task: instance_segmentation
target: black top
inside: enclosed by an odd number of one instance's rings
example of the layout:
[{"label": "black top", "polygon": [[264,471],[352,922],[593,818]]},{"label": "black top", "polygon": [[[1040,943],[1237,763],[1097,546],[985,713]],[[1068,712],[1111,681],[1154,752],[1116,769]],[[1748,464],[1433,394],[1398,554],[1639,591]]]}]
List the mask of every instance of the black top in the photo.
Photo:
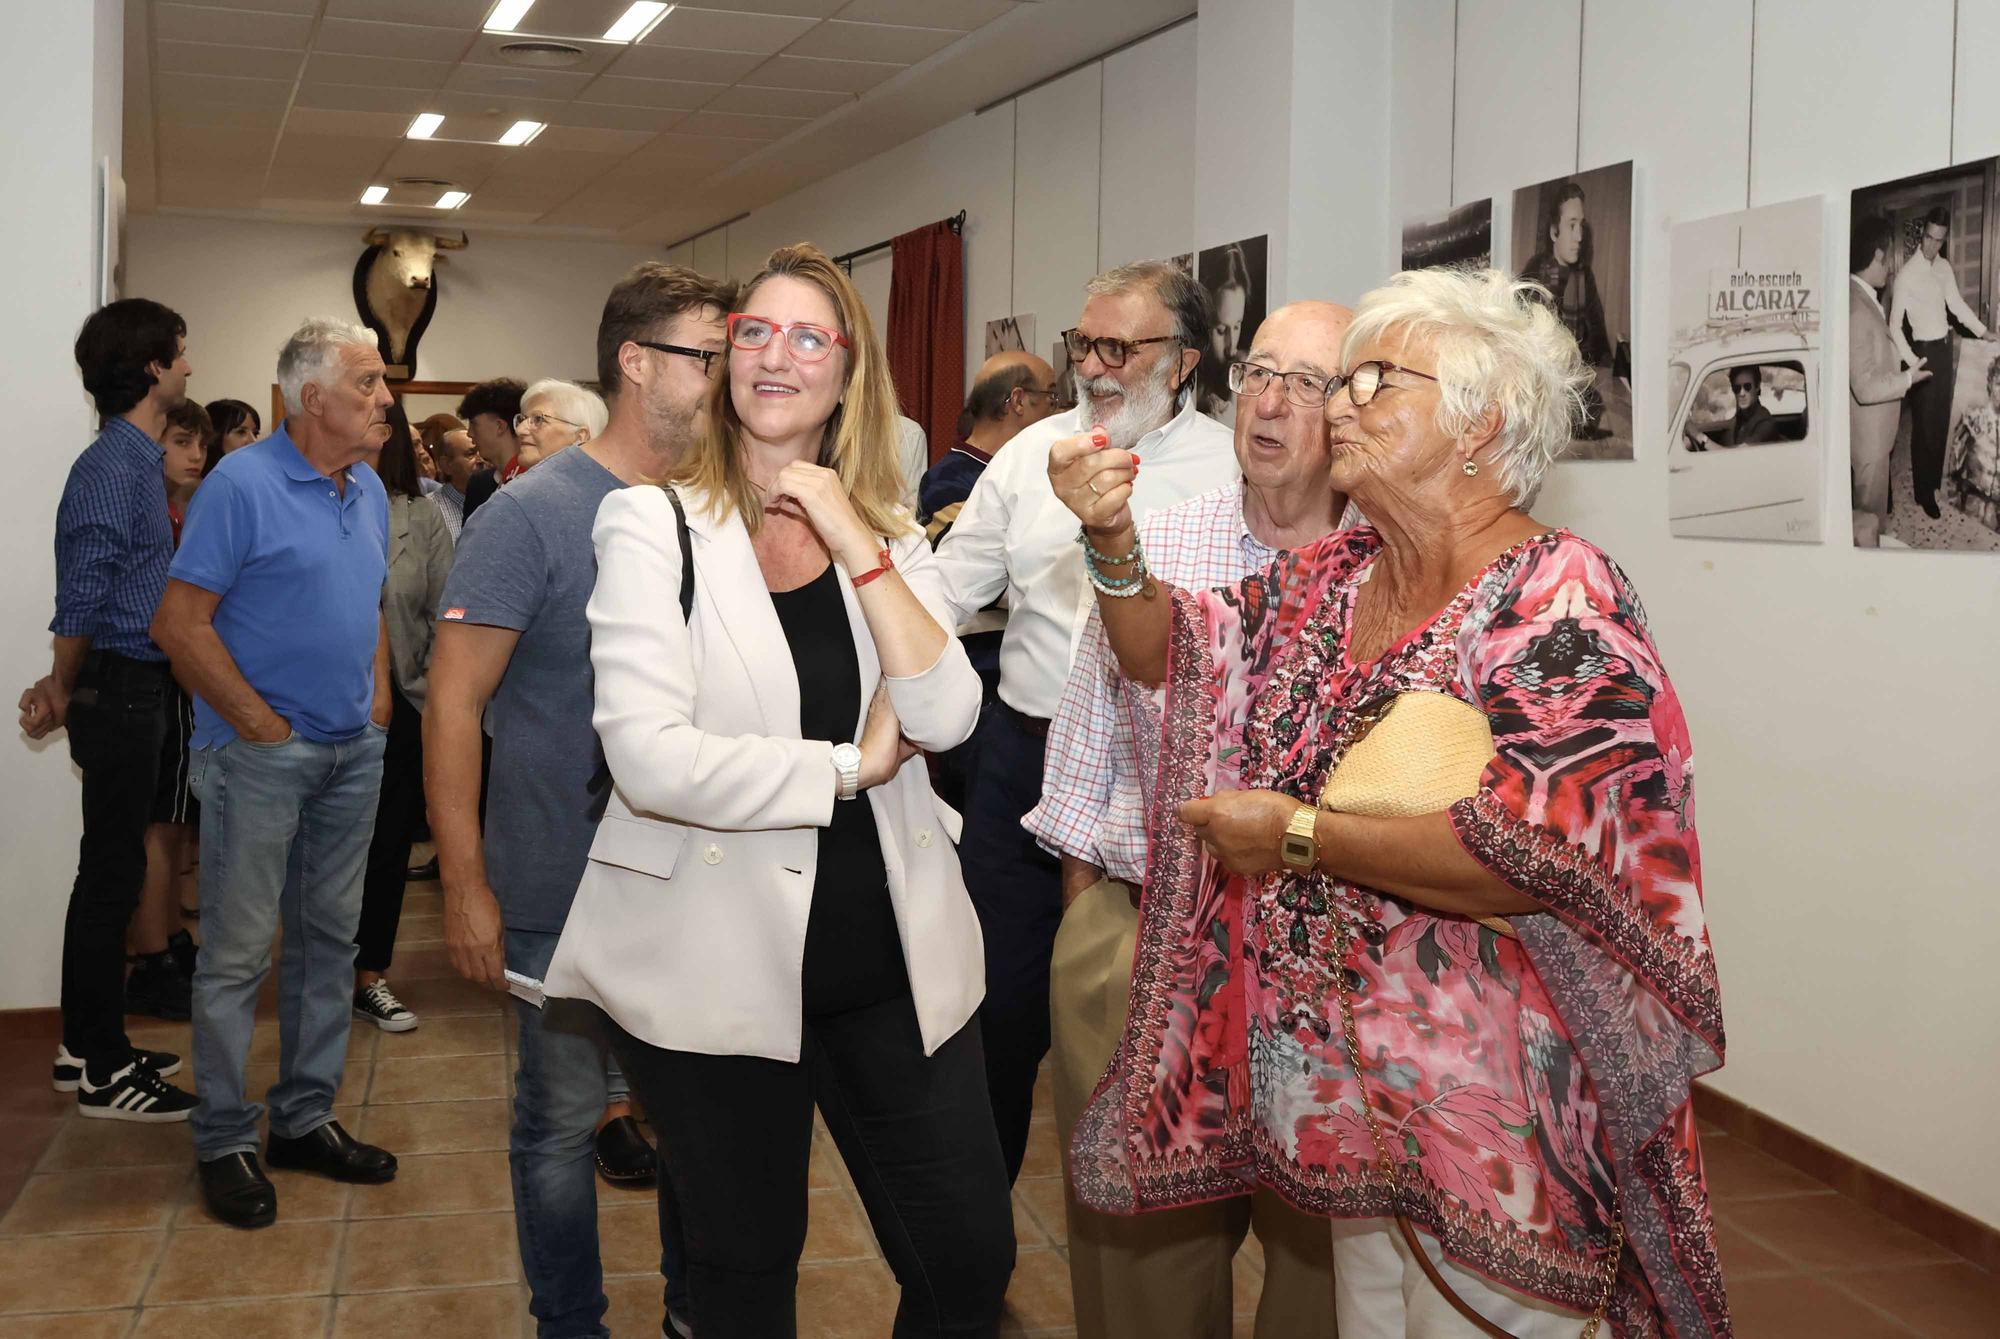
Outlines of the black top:
[{"label": "black top", "polygon": [[[881,1002],[908,991],[907,979],[871,803],[864,795],[835,801],[831,822],[819,833],[817,870],[807,931],[803,969],[804,1010],[808,1015],[838,1012]],[[801,738],[853,743],[862,705],[858,663],[836,568],[831,563],[819,577],[792,592],[772,592],[772,601],[791,651],[800,686]]]}]

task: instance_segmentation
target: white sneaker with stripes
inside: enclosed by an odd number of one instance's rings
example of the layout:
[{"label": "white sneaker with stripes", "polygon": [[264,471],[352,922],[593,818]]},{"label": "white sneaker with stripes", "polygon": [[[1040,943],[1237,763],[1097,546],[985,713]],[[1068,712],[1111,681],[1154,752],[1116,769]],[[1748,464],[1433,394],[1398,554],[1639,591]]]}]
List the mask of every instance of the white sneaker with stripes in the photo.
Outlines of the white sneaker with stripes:
[{"label": "white sneaker with stripes", "polygon": [[193,1095],[165,1081],[153,1070],[136,1062],[119,1071],[102,1087],[92,1085],[87,1070],[80,1078],[77,1093],[79,1113],[83,1117],[145,1123],[164,1123],[186,1121],[198,1102]]}]

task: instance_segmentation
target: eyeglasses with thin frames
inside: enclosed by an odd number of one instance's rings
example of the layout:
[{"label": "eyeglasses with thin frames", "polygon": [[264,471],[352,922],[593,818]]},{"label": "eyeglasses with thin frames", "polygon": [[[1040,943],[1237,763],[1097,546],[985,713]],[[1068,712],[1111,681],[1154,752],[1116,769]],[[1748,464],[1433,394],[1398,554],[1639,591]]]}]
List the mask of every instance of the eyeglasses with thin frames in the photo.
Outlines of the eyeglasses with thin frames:
[{"label": "eyeglasses with thin frames", "polygon": [[1111,337],[1089,337],[1076,328],[1062,332],[1062,336],[1071,361],[1078,364],[1093,351],[1106,368],[1115,369],[1123,367],[1133,352],[1143,346],[1160,343],[1181,343],[1180,338],[1174,335],[1128,340]]},{"label": "eyeglasses with thin frames", "polygon": [[641,347],[665,353],[698,359],[702,364],[704,376],[710,374],[713,370],[715,360],[721,355],[721,350],[701,349],[646,340],[633,340],[631,342]]},{"label": "eyeglasses with thin frames", "polygon": [[837,331],[823,326],[803,322],[781,323],[759,316],[738,312],[727,316],[727,340],[734,348],[751,352],[762,351],[775,338],[783,338],[791,356],[801,362],[816,363],[829,356],[834,347],[851,347],[849,340]]},{"label": "eyeglasses with thin frames", "polygon": [[1373,360],[1360,363],[1347,373],[1330,378],[1328,393],[1330,398],[1344,386],[1352,403],[1358,408],[1367,405],[1383,387],[1385,377],[1392,372],[1402,372],[1435,382],[1439,380],[1437,376],[1383,360]]},{"label": "eyeglasses with thin frames", "polygon": [[1338,379],[1311,372],[1282,373],[1252,362],[1238,361],[1230,364],[1228,371],[1228,384],[1232,393],[1255,398],[1262,396],[1275,378],[1281,384],[1283,397],[1300,408],[1314,409],[1323,407]]},{"label": "eyeglasses with thin frames", "polygon": [[511,420],[516,434],[524,427],[531,427],[538,432],[552,423],[579,430],[582,426],[549,414],[537,412],[532,414],[518,414]]}]

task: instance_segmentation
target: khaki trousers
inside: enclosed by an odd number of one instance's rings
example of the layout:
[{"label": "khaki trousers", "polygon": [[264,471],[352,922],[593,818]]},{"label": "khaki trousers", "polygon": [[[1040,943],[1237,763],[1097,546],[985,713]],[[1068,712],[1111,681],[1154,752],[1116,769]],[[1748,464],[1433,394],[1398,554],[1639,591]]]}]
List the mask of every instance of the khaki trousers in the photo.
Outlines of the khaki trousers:
[{"label": "khaki trousers", "polygon": [[[1254,1332],[1258,1339],[1336,1339],[1332,1238],[1326,1220],[1299,1213],[1266,1189],[1246,1198],[1130,1216],[1100,1214],[1078,1205],[1065,1177],[1068,1249],[1079,1339],[1228,1339],[1232,1332],[1234,1256],[1253,1225],[1263,1249],[1265,1273]],[[1051,972],[1052,1074],[1056,1118],[1064,1146],[1124,1033],[1138,918],[1128,884],[1107,878],[1085,890],[1066,911],[1055,941]]]}]

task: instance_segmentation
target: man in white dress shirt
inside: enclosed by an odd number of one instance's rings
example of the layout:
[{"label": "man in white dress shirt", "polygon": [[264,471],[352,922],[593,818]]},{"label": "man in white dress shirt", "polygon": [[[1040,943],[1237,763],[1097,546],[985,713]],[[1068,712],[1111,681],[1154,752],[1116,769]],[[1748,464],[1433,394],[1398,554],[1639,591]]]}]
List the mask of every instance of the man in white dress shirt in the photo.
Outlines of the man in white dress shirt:
[{"label": "man in white dress shirt", "polygon": [[1065,335],[1076,379],[1078,406],[1021,431],[981,477],[937,553],[953,615],[960,623],[1005,591],[1011,611],[1000,654],[1000,704],[983,719],[960,852],[967,888],[980,917],[985,943],[987,995],[980,1013],[990,1093],[1010,1179],[1018,1176],[1027,1146],[1037,1068],[1049,1047],[1049,965],[1063,906],[1061,866],[1021,827],[1021,819],[1040,800],[1045,743],[1090,606],[1075,518],[1054,496],[1045,471],[1053,443],[1102,426],[1112,447],[1133,451],[1141,465],[1132,500],[1135,519],[1223,485],[1238,477],[1230,430],[1196,412],[1193,380],[1210,322],[1208,298],[1199,285],[1168,262],[1139,262],[1091,279],[1079,324]]},{"label": "man in white dress shirt", "polygon": [[1915,501],[1931,519],[1941,518],[1935,495],[1942,480],[1946,441],[1955,380],[1950,337],[1954,319],[1977,339],[1989,339],[1987,327],[1962,299],[1951,262],[1941,254],[1949,233],[1949,210],[1939,205],[1925,214],[1923,238],[1895,275],[1888,325],[1890,334],[1905,369],[1929,368],[1934,375],[1912,386],[1908,396],[1912,412],[1911,458]]}]

